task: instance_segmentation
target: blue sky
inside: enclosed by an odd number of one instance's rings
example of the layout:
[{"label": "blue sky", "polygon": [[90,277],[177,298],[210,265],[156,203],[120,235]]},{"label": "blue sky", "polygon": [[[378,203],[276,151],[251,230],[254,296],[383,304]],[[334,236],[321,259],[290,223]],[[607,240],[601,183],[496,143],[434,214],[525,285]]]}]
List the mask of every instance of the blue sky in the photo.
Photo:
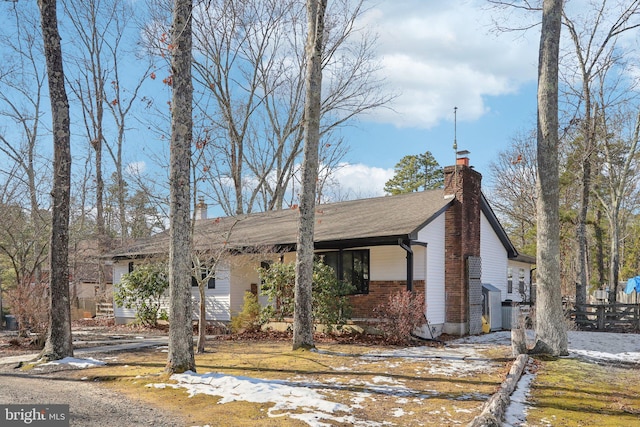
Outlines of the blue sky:
[{"label": "blue sky", "polygon": [[[505,17],[503,13],[487,9],[487,0],[367,0],[368,9],[360,21],[361,26],[377,33],[378,37],[375,54],[389,94],[397,95],[392,104],[371,113],[341,131],[349,148],[344,165],[335,173],[342,192],[350,197],[367,197],[383,195],[384,183],[393,176],[393,167],[403,156],[430,151],[442,167],[455,161],[453,148],[454,128],[454,107],[457,107],[457,141],[459,150],[470,150],[470,162],[483,176],[485,189],[490,185],[489,162],[508,147],[512,138],[521,132],[533,129],[536,111],[536,76],[539,36],[539,26],[525,33],[493,33],[493,20]],[[125,162],[142,171],[155,168],[151,153],[166,152],[166,141],[146,129],[147,125],[131,119],[129,126],[135,142],[126,144]],[[160,96],[159,105],[164,105],[164,98],[169,99],[169,93],[159,80],[145,84],[152,97]],[[9,132],[16,128],[4,120],[0,129]],[[69,53],[72,43],[63,37],[63,48]],[[81,126],[79,114],[76,110],[74,125]],[[45,142],[44,151],[48,150],[49,142]],[[517,18],[509,17],[510,24]]]},{"label": "blue sky", "polygon": [[455,158],[453,149],[454,129],[454,107],[457,107],[457,141],[459,150],[470,150],[470,162],[484,177],[485,185],[491,185],[488,166],[501,150],[505,150],[514,135],[534,128],[536,113],[536,86],[539,26],[525,33],[493,33],[491,23],[498,11],[486,10],[487,1],[396,0],[378,2],[362,20],[372,28],[376,28],[379,36],[377,52],[389,90],[400,94],[392,106],[394,111],[384,109],[363,118],[357,125],[343,131],[350,148],[346,160],[350,165],[339,172],[342,185],[365,196],[382,194],[384,182],[393,175],[393,166],[405,155],[431,152],[442,167],[451,164]]}]

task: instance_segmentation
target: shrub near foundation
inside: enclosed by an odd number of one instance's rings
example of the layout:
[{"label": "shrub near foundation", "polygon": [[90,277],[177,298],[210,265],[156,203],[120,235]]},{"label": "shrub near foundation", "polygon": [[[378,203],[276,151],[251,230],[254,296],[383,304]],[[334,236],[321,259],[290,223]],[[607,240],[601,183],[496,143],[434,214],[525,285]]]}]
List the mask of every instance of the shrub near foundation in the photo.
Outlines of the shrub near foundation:
[{"label": "shrub near foundation", "polygon": [[261,306],[259,304],[257,296],[250,292],[245,292],[243,300],[243,306],[242,311],[238,313],[238,315],[232,317],[231,322],[231,328],[233,333],[240,333],[245,331],[254,332],[260,329],[261,324],[260,319]]},{"label": "shrub near foundation", "polygon": [[167,265],[160,263],[151,263],[138,266],[131,272],[123,275],[120,282],[116,288],[114,294],[114,301],[120,306],[136,309],[136,320],[140,325],[156,327],[158,318],[166,320],[166,312],[161,311],[161,299],[169,287],[169,283]]},{"label": "shrub near foundation", "polygon": [[[317,260],[314,264],[312,291],[313,300],[312,305],[313,320],[317,324],[325,325],[327,333],[333,332],[333,329],[341,330],[351,317],[352,309],[347,295],[353,292],[353,286],[346,282],[338,280],[333,268]],[[292,317],[294,309],[295,263],[274,263],[268,268],[260,268],[258,272],[263,283],[261,290],[263,295],[267,296],[270,304],[263,308],[261,316],[263,323],[273,320],[280,321],[287,317]]]},{"label": "shrub near foundation", "polygon": [[401,290],[391,294],[386,302],[379,305],[374,311],[376,318],[380,321],[373,326],[382,332],[388,342],[394,344],[406,344],[411,340],[413,332],[425,324],[425,311],[426,307],[424,297],[420,294],[405,290]]}]

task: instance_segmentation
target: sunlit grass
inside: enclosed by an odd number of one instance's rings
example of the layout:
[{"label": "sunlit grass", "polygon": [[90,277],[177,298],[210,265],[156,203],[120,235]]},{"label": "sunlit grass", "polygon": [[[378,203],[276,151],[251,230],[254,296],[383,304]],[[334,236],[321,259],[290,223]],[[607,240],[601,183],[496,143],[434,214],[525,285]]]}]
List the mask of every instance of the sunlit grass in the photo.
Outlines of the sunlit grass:
[{"label": "sunlit grass", "polygon": [[[213,343],[210,347],[211,352],[195,356],[198,373],[214,372],[225,374],[312,384],[327,400],[352,407],[351,415],[358,419],[381,424],[387,422],[401,426],[437,425],[441,426],[465,424],[471,421],[480,411],[485,400],[498,389],[509,368],[508,348],[495,349],[485,356],[492,367],[472,375],[451,375],[432,373],[442,361],[435,359],[421,359],[397,357],[362,357],[373,350],[386,350],[369,346],[334,344],[318,345],[318,351],[292,351],[290,342],[250,342],[222,341]],[[164,372],[167,354],[160,349],[149,349],[144,351],[113,354],[116,359],[107,360],[108,366],[75,371],[74,375],[87,381],[94,381],[151,404],[181,415],[185,420],[185,425],[250,426],[299,426],[307,424],[284,416],[276,418],[267,415],[271,404],[258,404],[244,401],[218,404],[219,397],[199,395],[189,398],[187,391],[181,388],[151,388],[147,384],[174,383]],[[407,392],[395,394],[370,387],[381,378]]]},{"label": "sunlit grass", "polygon": [[544,426],[551,425],[555,427],[570,426],[628,427],[640,425],[640,371],[635,367],[629,367],[593,364],[573,359],[559,359],[554,361],[543,361],[532,386],[530,400],[534,406],[529,409],[527,420],[530,426]]}]

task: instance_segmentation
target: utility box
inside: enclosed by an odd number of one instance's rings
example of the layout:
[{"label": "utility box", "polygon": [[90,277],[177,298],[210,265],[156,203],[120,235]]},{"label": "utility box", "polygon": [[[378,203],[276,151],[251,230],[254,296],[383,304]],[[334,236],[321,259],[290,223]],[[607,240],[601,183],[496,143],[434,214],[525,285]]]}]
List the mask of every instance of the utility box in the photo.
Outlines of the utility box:
[{"label": "utility box", "polygon": [[14,331],[18,330],[18,326],[17,319],[12,315],[7,315],[5,316],[6,326],[6,330],[10,331]]},{"label": "utility box", "polygon": [[501,330],[503,321],[502,318],[502,312],[501,291],[496,287],[490,284],[482,284],[483,306],[483,314],[489,324],[490,330],[491,331]]}]

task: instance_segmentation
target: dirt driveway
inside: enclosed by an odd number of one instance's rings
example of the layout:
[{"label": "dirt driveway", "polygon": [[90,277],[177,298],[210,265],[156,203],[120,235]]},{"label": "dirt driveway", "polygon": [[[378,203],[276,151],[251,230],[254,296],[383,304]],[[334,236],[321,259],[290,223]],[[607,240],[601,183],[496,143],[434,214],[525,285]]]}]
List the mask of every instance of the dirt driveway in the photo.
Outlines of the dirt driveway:
[{"label": "dirt driveway", "polygon": [[70,411],[70,426],[83,427],[163,426],[170,427],[185,425],[185,421],[168,412],[137,402],[133,403],[130,399],[119,394],[93,384],[70,379],[60,373],[38,374],[38,375],[22,373],[8,365],[1,365],[0,372],[0,402],[4,404],[68,404]]},{"label": "dirt driveway", "polygon": [[[15,334],[3,332],[1,337],[0,360],[0,404],[68,404],[70,411],[70,425],[81,427],[164,426],[171,427],[186,425],[184,420],[174,414],[136,401],[117,393],[89,382],[79,381],[69,376],[67,371],[58,367],[54,369],[25,372],[19,369],[20,362],[32,359],[37,355],[33,349],[17,347],[9,344]],[[120,351],[165,343],[167,337],[160,333],[150,333],[146,330],[144,336],[136,331],[113,328],[81,328],[74,331],[75,357],[83,357],[106,350],[113,351]]]}]

